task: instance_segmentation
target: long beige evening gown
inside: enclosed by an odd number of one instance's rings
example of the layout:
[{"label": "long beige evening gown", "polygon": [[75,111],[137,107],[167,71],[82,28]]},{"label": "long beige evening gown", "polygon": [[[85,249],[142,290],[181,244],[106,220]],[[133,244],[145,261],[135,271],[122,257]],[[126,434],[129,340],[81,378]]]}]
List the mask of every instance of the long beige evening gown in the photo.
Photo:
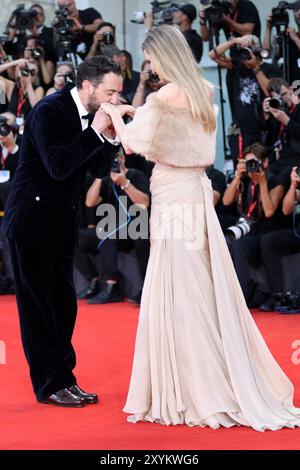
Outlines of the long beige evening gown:
[{"label": "long beige evening gown", "polygon": [[200,123],[194,120],[189,110],[172,107],[153,94],[148,97],[146,104],[137,110],[134,120],[126,126],[124,141],[132,150],[156,162],[151,179],[152,205],[150,226],[151,250],[142,297],[130,386],[124,411],[130,414],[127,421],[134,422],[141,420],[169,425],[186,424],[190,426],[230,427],[236,425],[249,426],[258,431],[300,426],[300,409],[293,406],[293,385],[276,362],[265,343],[247,307],[214,209],[211,185],[204,168],[213,163],[215,156],[216,134],[206,134]]}]

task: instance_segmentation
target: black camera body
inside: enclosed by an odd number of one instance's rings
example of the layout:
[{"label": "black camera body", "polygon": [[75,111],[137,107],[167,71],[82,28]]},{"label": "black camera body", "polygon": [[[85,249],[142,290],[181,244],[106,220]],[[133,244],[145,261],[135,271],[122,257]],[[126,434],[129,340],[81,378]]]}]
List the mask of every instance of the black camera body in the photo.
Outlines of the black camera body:
[{"label": "black camera body", "polygon": [[207,21],[213,25],[215,25],[219,24],[223,22],[223,15],[228,15],[230,12],[230,1],[226,0],[201,0],[200,3],[205,6],[212,5],[205,12]]},{"label": "black camera body", "polygon": [[285,110],[286,106],[286,105],[283,99],[280,95],[275,95],[277,96],[273,96],[269,101],[269,104],[271,108],[276,109]]},{"label": "black camera body", "polygon": [[113,33],[108,31],[103,33],[102,32],[103,39],[100,41],[107,45],[111,45],[114,44],[115,39]]},{"label": "black camera body", "polygon": [[111,166],[111,171],[115,173],[119,173],[121,172],[120,167],[120,162],[118,157],[116,157],[113,161],[112,168]]},{"label": "black camera body", "polygon": [[250,60],[252,56],[252,54],[262,60],[268,58],[269,54],[268,50],[258,47],[250,48],[242,47],[239,45],[234,45],[231,50],[232,50],[232,54],[231,56],[236,62],[241,63]]},{"label": "black camera body", "polygon": [[40,60],[43,54],[43,53],[40,47],[38,47],[34,48],[31,49],[31,48],[28,49],[31,53],[33,59],[38,60]]},{"label": "black camera body", "polygon": [[[173,20],[173,15],[175,11],[178,11],[178,3],[174,2],[171,2],[167,0],[160,1],[156,0],[151,1],[153,18],[153,22],[154,26],[158,26],[162,24],[172,24]],[[131,20],[131,22],[140,24],[144,23],[145,16],[145,12],[134,12],[135,18],[134,20]]]},{"label": "black camera body", "polygon": [[284,1],[280,1],[278,5],[276,7],[272,8],[271,21],[271,25],[275,27],[279,28],[282,26],[287,27],[289,24],[289,17],[287,9],[288,10],[296,10],[300,9],[300,2],[298,1],[291,3]]},{"label": "black camera body", "polygon": [[25,32],[26,30],[30,30],[33,27],[34,23],[34,19],[37,15],[37,12],[34,10],[26,10],[24,4],[20,4],[16,10],[14,11],[13,15],[16,19],[16,28],[18,31]]},{"label": "black camera body", "polygon": [[25,77],[29,77],[30,73],[30,68],[29,70],[28,66],[24,66],[26,67],[22,67],[21,70],[21,75]]},{"label": "black camera body", "polygon": [[0,116],[0,136],[5,137],[7,137],[13,129],[7,122],[7,120],[4,116]]},{"label": "black camera body", "polygon": [[67,52],[71,52],[73,40],[76,34],[72,29],[74,25],[73,20],[69,18],[70,12],[68,7],[62,7],[55,11],[55,18],[52,24],[55,30],[57,37],[58,47],[63,50]]},{"label": "black camera body", "polygon": [[254,159],[247,160],[246,163],[246,169],[248,173],[259,173],[260,171],[263,167],[262,163],[260,160],[253,158]]},{"label": "black camera body", "polygon": [[68,72],[64,74],[63,73],[63,77],[65,81],[65,83],[73,83],[74,81],[74,77],[72,73],[73,72]]},{"label": "black camera body", "polygon": [[149,70],[148,75],[148,81],[153,82],[151,83],[156,83],[160,81],[160,80],[159,76],[155,73],[152,72],[152,70]]}]

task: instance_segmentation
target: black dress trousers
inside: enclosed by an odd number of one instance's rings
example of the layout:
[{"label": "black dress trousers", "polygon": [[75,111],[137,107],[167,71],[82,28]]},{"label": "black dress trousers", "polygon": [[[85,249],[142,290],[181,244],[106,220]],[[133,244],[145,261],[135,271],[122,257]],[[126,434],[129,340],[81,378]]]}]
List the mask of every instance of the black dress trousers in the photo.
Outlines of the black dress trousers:
[{"label": "black dress trousers", "polygon": [[10,241],[10,250],[14,275],[17,302],[18,306],[23,347],[30,369],[30,374],[34,391],[38,400],[41,400],[61,389],[76,384],[76,379],[72,372],[76,363],[76,356],[71,341],[77,313],[77,306],[73,280],[73,257],[59,254],[38,251],[33,248],[14,241]]}]

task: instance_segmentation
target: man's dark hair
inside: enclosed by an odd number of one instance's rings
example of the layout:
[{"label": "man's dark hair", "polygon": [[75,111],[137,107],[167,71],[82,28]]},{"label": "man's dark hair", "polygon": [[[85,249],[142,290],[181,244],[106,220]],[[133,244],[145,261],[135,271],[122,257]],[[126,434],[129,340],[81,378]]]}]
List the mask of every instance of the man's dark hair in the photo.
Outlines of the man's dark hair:
[{"label": "man's dark hair", "polygon": [[244,158],[249,154],[253,154],[261,161],[263,161],[267,159],[268,157],[268,152],[266,148],[261,144],[257,142],[258,143],[254,143],[246,147],[243,152],[243,158]]},{"label": "man's dark hair", "polygon": [[277,77],[270,79],[268,85],[267,84],[267,89],[269,93],[273,92],[280,93],[281,86],[285,86],[287,89],[290,86],[287,81],[280,77]]},{"label": "man's dark hair", "polygon": [[90,81],[96,87],[102,82],[105,75],[109,73],[113,73],[117,75],[121,75],[121,70],[119,65],[115,63],[112,59],[106,56],[99,55],[86,59],[77,67],[76,87],[81,90],[83,81],[86,80]]}]

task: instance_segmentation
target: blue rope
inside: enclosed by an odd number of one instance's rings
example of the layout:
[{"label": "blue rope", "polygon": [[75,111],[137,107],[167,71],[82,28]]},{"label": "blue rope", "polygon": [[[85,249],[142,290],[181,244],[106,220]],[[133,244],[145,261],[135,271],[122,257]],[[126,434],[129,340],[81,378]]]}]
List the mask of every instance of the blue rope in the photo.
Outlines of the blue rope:
[{"label": "blue rope", "polygon": [[110,233],[108,233],[104,239],[100,240],[100,241],[97,246],[97,251],[100,251],[100,249],[104,242],[124,227],[130,223],[131,219],[131,217],[128,212],[126,208],[123,204],[116,190],[116,186],[114,182],[113,183],[113,188],[114,194],[119,203],[124,211],[125,215],[126,213],[127,218],[126,222],[121,225],[115,229]]}]

